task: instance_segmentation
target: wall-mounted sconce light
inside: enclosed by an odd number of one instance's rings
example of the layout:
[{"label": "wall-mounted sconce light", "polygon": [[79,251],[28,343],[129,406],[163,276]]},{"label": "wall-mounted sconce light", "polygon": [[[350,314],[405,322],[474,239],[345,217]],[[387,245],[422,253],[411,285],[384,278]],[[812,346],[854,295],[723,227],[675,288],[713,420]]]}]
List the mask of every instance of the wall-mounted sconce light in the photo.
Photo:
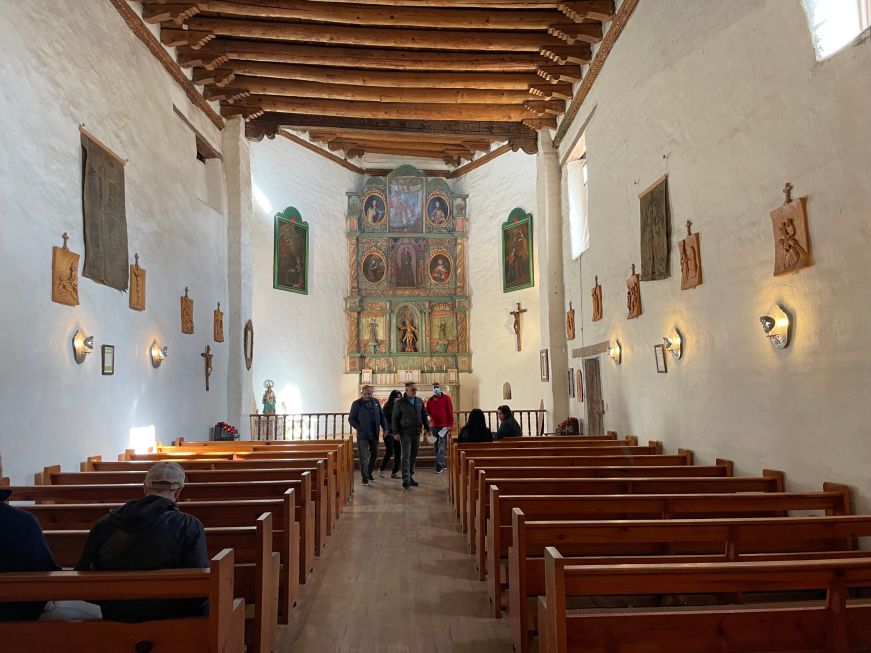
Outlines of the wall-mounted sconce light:
[{"label": "wall-mounted sconce light", "polygon": [[615,340],[610,346],[609,344],[608,355],[615,364],[619,365],[622,361],[622,348],[619,340]]},{"label": "wall-mounted sconce light", "polygon": [[676,327],[671,335],[663,337],[663,342],[666,352],[667,350],[676,361],[682,357],[683,349],[683,340],[681,334]]},{"label": "wall-mounted sconce light", "polygon": [[157,340],[154,340],[150,349],[150,355],[153,367],[157,369],[167,357],[168,348],[167,346],[161,347],[160,346]]},{"label": "wall-mounted sconce light", "polygon": [[85,336],[81,330],[77,330],[73,337],[72,344],[75,362],[79,364],[83,363],[87,355],[93,351],[94,341],[94,336]]},{"label": "wall-mounted sconce light", "polygon": [[787,347],[789,343],[790,327],[790,318],[780,305],[775,304],[767,313],[759,318],[762,326],[762,330],[773,346],[780,349]]}]

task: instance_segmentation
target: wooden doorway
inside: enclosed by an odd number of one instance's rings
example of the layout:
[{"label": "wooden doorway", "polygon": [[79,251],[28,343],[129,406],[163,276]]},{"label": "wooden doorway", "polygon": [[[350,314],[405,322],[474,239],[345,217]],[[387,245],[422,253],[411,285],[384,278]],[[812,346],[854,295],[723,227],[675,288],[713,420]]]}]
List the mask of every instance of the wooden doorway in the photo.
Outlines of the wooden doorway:
[{"label": "wooden doorway", "polygon": [[602,392],[600,369],[598,356],[583,359],[584,373],[586,414],[588,435],[604,435],[604,416],[605,410]]}]

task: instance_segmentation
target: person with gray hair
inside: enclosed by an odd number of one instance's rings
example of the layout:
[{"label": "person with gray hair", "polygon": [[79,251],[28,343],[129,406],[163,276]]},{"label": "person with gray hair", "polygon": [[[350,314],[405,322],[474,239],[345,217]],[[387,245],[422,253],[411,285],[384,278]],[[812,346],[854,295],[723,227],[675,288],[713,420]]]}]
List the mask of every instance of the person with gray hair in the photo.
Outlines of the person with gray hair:
[{"label": "person with gray hair", "polygon": [[[176,462],[160,461],[154,464],[146,474],[144,485],[144,496],[111,511],[95,523],[88,536],[81,556],[75,568],[79,570],[120,571],[191,568],[209,568],[209,562],[203,525],[198,519],[179,510],[177,503],[185,482],[185,470]],[[104,620],[136,622],[192,616],[201,616],[207,613],[207,599],[167,599],[155,600],[100,601]]]}]

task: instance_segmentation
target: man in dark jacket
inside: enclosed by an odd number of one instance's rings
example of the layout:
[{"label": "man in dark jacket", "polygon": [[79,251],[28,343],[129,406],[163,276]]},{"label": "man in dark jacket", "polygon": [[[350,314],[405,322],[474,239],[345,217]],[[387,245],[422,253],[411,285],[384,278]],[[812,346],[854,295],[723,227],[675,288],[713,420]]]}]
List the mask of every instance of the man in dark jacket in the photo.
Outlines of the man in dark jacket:
[{"label": "man in dark jacket", "polygon": [[373,398],[373,388],[369,385],[364,385],[361,390],[361,397],[352,403],[349,413],[349,423],[357,432],[357,441],[362,484],[365,486],[374,481],[372,474],[377,459],[380,436],[382,431],[386,432],[387,424],[383,411],[378,401]]},{"label": "man in dark jacket", "polygon": [[422,400],[416,396],[417,390],[415,382],[406,382],[404,395],[396,401],[393,409],[392,420],[392,431],[400,435],[401,445],[403,488],[419,485],[413,478],[421,431],[430,429],[428,417]]},{"label": "man in dark jacket", "polygon": [[[55,562],[36,518],[30,512],[10,506],[5,502],[11,492],[0,487],[0,573],[13,572],[46,571],[55,571],[60,569]],[[44,601],[32,602],[0,603],[0,622],[38,619],[45,605]],[[0,477],[2,477],[2,459],[0,459]]]},{"label": "man in dark jacket", "polygon": [[497,408],[497,418],[499,422],[499,426],[495,436],[496,440],[508,437],[518,437],[522,436],[522,430],[520,425],[514,417],[510,407],[506,405],[502,405]]},{"label": "man in dark jacket", "polygon": [[[98,520],[89,533],[81,556],[76,566],[76,570],[148,570],[190,568],[209,568],[209,562],[203,525],[198,519],[179,510],[176,503],[184,485],[185,475],[182,466],[172,462],[157,462],[146,475],[144,497],[127,503]],[[100,601],[104,620],[136,622],[207,614],[207,599],[166,599],[152,600]]]}]

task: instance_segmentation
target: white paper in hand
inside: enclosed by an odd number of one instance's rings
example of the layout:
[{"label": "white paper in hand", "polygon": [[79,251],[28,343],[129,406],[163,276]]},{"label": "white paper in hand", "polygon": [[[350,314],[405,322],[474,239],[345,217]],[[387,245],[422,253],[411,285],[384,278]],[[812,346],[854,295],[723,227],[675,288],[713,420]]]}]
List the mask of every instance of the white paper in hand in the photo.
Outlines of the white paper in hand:
[{"label": "white paper in hand", "polygon": [[438,431],[438,436],[441,437],[445,437],[445,436],[449,431],[449,427],[444,427]]}]

